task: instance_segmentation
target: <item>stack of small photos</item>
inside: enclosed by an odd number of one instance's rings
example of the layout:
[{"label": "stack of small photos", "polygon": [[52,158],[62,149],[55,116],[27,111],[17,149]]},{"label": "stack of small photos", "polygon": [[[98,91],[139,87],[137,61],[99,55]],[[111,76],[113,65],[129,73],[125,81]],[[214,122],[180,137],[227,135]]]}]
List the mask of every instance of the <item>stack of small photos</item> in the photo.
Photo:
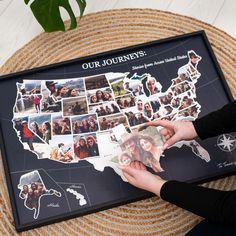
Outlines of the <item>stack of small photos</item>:
[{"label": "stack of small photos", "polygon": [[138,161],[142,162],[145,166],[149,167],[155,172],[161,172],[165,170],[161,166],[160,162],[160,158],[163,152],[163,146],[164,142],[163,137],[158,131],[156,127],[152,126],[145,126],[147,125],[142,126],[138,129],[133,131],[132,133],[128,133],[123,124],[120,124],[112,129],[112,130],[122,149],[122,153],[119,157],[119,165],[129,165],[131,161]]}]

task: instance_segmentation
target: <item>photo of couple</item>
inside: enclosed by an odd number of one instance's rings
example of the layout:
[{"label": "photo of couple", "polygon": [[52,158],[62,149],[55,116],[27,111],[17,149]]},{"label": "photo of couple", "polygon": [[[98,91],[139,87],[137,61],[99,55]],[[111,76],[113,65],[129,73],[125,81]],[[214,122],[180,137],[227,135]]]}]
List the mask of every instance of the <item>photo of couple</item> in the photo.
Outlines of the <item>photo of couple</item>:
[{"label": "photo of couple", "polygon": [[[155,172],[160,172],[164,171],[160,163],[160,159],[163,152],[163,141],[162,137],[159,133],[155,127],[151,126],[137,132],[131,133],[123,133],[120,137],[119,142],[123,151],[119,158],[119,163],[122,165],[126,165],[135,160],[142,162],[146,166],[151,168]],[[115,135],[119,132],[116,127],[114,131]]]},{"label": "photo of couple", "polygon": [[74,153],[76,158],[79,159],[84,159],[90,157],[99,156],[99,151],[97,141],[96,134],[88,134],[90,135],[80,136],[74,136]]}]

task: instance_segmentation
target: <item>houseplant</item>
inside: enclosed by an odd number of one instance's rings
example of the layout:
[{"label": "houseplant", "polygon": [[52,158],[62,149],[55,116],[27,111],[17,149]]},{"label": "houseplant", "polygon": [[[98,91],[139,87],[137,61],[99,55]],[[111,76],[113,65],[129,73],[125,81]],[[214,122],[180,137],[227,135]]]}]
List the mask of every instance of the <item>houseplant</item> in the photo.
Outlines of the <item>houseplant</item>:
[{"label": "houseplant", "polygon": [[[66,31],[64,23],[61,17],[59,8],[62,7],[67,11],[70,17],[70,21],[71,21],[69,29],[73,29],[77,27],[77,23],[76,18],[69,2],[69,0],[34,0],[30,5],[30,0],[24,0],[25,4],[27,5],[29,4],[34,15],[37,20],[46,32],[62,31]],[[80,16],[81,18],[83,14],[86,6],[86,0],[76,0],[80,9]]]}]

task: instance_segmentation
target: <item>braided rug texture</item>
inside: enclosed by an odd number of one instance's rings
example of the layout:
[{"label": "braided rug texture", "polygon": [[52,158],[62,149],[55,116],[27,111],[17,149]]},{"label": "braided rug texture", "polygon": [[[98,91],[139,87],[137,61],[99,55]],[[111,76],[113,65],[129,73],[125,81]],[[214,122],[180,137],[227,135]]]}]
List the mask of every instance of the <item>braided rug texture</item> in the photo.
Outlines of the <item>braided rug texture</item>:
[{"label": "braided rug texture", "polygon": [[[5,74],[50,64],[75,58],[150,41],[191,32],[201,30],[205,30],[215,53],[223,71],[232,93],[236,98],[236,40],[224,32],[210,25],[192,18],[163,11],[147,9],[120,9],[85,15],[78,23],[78,28],[74,31],[51,33],[42,33],[36,37],[13,55],[0,69],[0,74]],[[108,235],[128,235],[132,236],[141,235],[161,235],[170,236],[183,235],[199,222],[201,218],[166,202],[157,197],[154,197],[149,199],[137,202],[62,222],[21,233],[18,235],[64,235],[97,235],[101,236]],[[0,235],[12,236],[17,234],[15,230],[2,163],[0,163]],[[204,184],[207,187],[225,190],[236,189],[236,176],[231,176],[226,178]]]}]

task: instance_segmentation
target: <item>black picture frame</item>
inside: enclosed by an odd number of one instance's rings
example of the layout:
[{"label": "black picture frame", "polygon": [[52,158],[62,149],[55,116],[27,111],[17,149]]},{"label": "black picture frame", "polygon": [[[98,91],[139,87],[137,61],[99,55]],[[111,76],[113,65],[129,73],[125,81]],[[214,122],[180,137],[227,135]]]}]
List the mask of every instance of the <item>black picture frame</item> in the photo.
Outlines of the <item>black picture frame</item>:
[{"label": "black picture frame", "polygon": [[[12,83],[15,83],[25,78],[34,78],[39,81],[40,77],[47,77],[47,73],[52,71],[56,73],[57,69],[60,73],[65,68],[71,68],[71,74],[76,77],[80,75],[81,77],[90,75],[101,74],[96,72],[98,70],[83,70],[81,66],[84,63],[100,60],[111,57],[115,55],[126,55],[133,52],[142,50],[147,51],[148,49],[147,55],[142,58],[143,62],[145,62],[145,58],[154,50],[158,51],[162,47],[168,51],[168,45],[182,45],[186,47],[185,54],[190,49],[196,50],[198,46],[201,47],[201,51],[207,55],[207,61],[203,62],[207,64],[209,61],[214,71],[220,92],[224,98],[221,102],[217,101],[211,109],[207,109],[200,115],[203,115],[215,108],[219,108],[223,104],[233,101],[233,97],[227,84],[222,71],[205,33],[203,30],[195,32],[137,45],[120,49],[113,50],[106,52],[94,55],[58,63],[28,70],[1,76],[0,79],[0,101],[1,110],[0,115],[0,143],[8,190],[13,212],[16,230],[19,232],[68,219],[92,213],[132,202],[150,197],[155,195],[144,191],[140,191],[131,186],[127,187],[127,191],[130,191],[129,196],[125,195],[118,200],[116,199],[93,206],[88,207],[78,210],[39,219],[26,223],[21,224],[19,213],[19,209],[23,210],[21,205],[19,208],[19,200],[16,199],[19,194],[19,190],[16,187],[16,183],[14,183],[12,173],[17,170],[17,167],[13,165],[18,163],[13,163],[9,153],[9,146],[18,145],[10,142],[6,133],[4,120],[8,119],[12,116],[6,111],[6,102],[1,99],[6,97],[10,100],[14,100],[14,93],[17,90],[12,88]],[[227,169],[216,170],[209,174],[201,177],[194,177],[185,181],[195,183],[199,183],[225,176],[231,175],[235,173],[236,167],[226,168]],[[44,168],[44,160],[36,160],[40,163],[38,168],[34,168],[35,164],[27,166],[27,171],[35,169],[42,171]],[[104,66],[104,68],[97,68],[103,73],[116,70],[109,69],[114,67]],[[126,67],[128,63],[131,69],[131,64],[136,62],[134,60],[119,64],[119,66]],[[52,79],[56,79],[58,75],[57,73],[54,77],[51,73]],[[107,176],[115,174],[108,171]],[[194,44],[191,49],[191,39]],[[8,88],[10,91],[10,87],[13,92],[8,92]],[[138,69],[133,71],[133,72],[137,72],[140,70]],[[170,153],[171,156],[176,150]],[[173,47],[173,55],[174,53],[175,47]],[[174,175],[170,174],[170,179]],[[64,77],[57,79],[66,79]],[[131,197],[133,191],[135,194]],[[121,69],[117,69],[118,73]],[[203,108],[205,104],[201,104]],[[182,47],[181,50],[184,51]]]}]

